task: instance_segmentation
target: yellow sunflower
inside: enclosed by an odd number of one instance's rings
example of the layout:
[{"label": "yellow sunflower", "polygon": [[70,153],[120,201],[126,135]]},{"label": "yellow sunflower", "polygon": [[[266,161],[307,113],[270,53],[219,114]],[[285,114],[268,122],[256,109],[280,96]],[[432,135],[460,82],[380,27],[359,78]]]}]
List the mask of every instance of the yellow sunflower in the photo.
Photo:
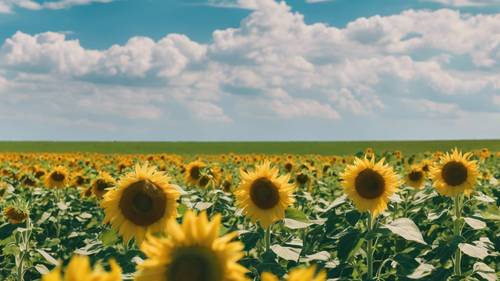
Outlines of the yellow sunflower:
[{"label": "yellow sunflower", "polygon": [[275,222],[284,218],[285,211],[294,201],[293,192],[296,186],[289,183],[289,175],[280,176],[278,168],[270,166],[270,162],[264,162],[263,164],[257,165],[255,170],[252,172],[241,171],[241,181],[239,186],[235,192],[237,206],[243,209],[244,212],[252,221],[260,223],[262,227],[266,228]]},{"label": "yellow sunflower", "polygon": [[75,256],[71,258],[71,259],[66,269],[63,277],[61,273],[61,269],[57,268],[46,274],[42,276],[42,281],[119,281],[123,280],[121,275],[122,271],[120,267],[114,260],[110,260],[111,272],[107,272],[98,264],[93,271],[90,264],[89,257],[85,256]]},{"label": "yellow sunflower", "polygon": [[141,247],[147,258],[142,264],[138,265],[138,270],[135,275],[135,281],[192,281],[196,280],[219,281],[238,281],[248,280],[245,275],[248,270],[237,262],[244,256],[243,251],[243,243],[231,241],[238,235],[234,232],[219,237],[221,221],[221,215],[216,215],[210,222],[204,212],[197,216],[189,210],[185,215],[181,226],[173,219],[169,221],[166,230],[167,237],[155,237],[149,234]]},{"label": "yellow sunflower", "polygon": [[198,160],[190,163],[185,167],[185,179],[186,183],[193,185],[197,185],[200,179],[203,175],[202,174],[202,169],[207,165],[203,162]]},{"label": "yellow sunflower", "polygon": [[165,174],[146,164],[142,166],[136,165],[135,170],[124,176],[118,183],[116,188],[108,191],[104,196],[101,205],[105,212],[105,217],[104,222],[112,225],[127,242],[133,238],[140,244],[144,238],[147,231],[159,232],[164,229],[166,221],[171,218],[175,218],[177,214],[177,204],[176,200],[179,198],[179,191],[169,183],[169,177]]},{"label": "yellow sunflower", "polygon": [[463,193],[468,196],[473,190],[476,184],[479,172],[476,162],[468,159],[472,156],[471,152],[463,154],[456,149],[454,149],[451,154],[449,153],[444,154],[436,164],[431,167],[430,175],[433,181],[433,185],[441,195],[453,197],[459,194]]},{"label": "yellow sunflower", "polygon": [[345,170],[341,175],[344,191],[347,195],[354,203],[357,209],[362,212],[367,211],[371,212],[372,216],[376,216],[385,210],[390,196],[397,190],[400,183],[398,177],[392,167],[384,163],[384,158],[376,163],[373,157],[371,160],[365,159],[355,158],[354,163],[347,166]]},{"label": "yellow sunflower", "polygon": [[67,186],[69,179],[69,175],[68,171],[65,167],[61,166],[57,166],[59,167],[54,168],[51,172],[45,175],[45,185],[50,188],[62,188]]},{"label": "yellow sunflower", "polygon": [[101,172],[97,178],[92,182],[92,192],[96,197],[100,199],[101,198],[109,191],[109,189],[116,185],[116,181],[115,180],[109,173],[105,172]]},{"label": "yellow sunflower", "polygon": [[425,174],[424,172],[420,166],[413,166],[407,173],[405,177],[405,182],[407,185],[412,187],[416,189],[421,189],[425,182]]},{"label": "yellow sunflower", "polygon": [[[286,279],[286,281],[326,281],[326,276],[327,278],[326,272],[322,271],[316,274],[316,266],[312,266],[308,268],[300,268],[291,270]],[[266,272],[262,274],[261,279],[263,281],[279,281],[278,277],[270,273]]]},{"label": "yellow sunflower", "polygon": [[4,210],[4,215],[8,220],[10,224],[19,224],[23,222],[28,218],[28,214],[24,211],[22,209],[11,206],[12,207],[6,207]]}]

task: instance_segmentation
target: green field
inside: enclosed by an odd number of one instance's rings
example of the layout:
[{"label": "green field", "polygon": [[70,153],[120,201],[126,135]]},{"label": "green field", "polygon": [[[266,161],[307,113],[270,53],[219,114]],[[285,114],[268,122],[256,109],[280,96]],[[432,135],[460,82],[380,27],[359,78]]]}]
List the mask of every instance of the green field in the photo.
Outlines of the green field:
[{"label": "green field", "polygon": [[448,140],[444,141],[351,141],[329,142],[45,142],[0,142],[0,152],[86,152],[109,153],[143,153],[147,154],[152,153],[199,154],[211,154],[234,153],[242,154],[249,153],[281,154],[286,153],[305,154],[340,155],[357,153],[367,147],[371,147],[377,152],[399,150],[407,154],[429,151],[443,150],[444,151],[457,147],[463,150],[469,150],[487,148],[492,151],[500,151],[500,140]]}]

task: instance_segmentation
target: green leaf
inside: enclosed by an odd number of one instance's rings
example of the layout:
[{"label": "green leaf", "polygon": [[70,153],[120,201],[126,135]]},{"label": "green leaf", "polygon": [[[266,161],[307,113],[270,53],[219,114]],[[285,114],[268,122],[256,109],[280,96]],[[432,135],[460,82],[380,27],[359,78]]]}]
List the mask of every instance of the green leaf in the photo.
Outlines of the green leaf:
[{"label": "green leaf", "polygon": [[115,230],[111,229],[108,229],[102,233],[100,238],[104,246],[111,246],[115,244],[119,239],[119,238]]},{"label": "green leaf", "polygon": [[474,229],[477,230],[485,228],[487,226],[485,222],[482,221],[474,218],[466,217],[464,219],[467,224]]},{"label": "green leaf", "polygon": [[307,215],[300,210],[293,208],[288,208],[285,213],[285,217],[287,218],[296,220],[301,221],[308,221],[308,219]]},{"label": "green leaf", "polygon": [[481,262],[476,262],[473,266],[473,271],[480,276],[486,280],[491,281],[496,281],[497,279],[496,275],[495,270],[491,268],[487,265]]},{"label": "green leaf", "polygon": [[37,264],[36,266],[35,264],[35,269],[42,275],[44,275],[50,272],[50,271],[45,265],[41,264]]},{"label": "green leaf", "polygon": [[390,223],[391,224],[383,225],[387,228],[393,233],[402,237],[407,240],[413,241],[426,245],[428,244],[424,240],[422,235],[419,229],[415,223],[411,219],[407,218],[399,218]]},{"label": "green leaf", "polygon": [[240,234],[240,240],[244,245],[244,249],[245,251],[249,251],[254,248],[259,240],[263,237],[260,233],[256,232],[246,232]]},{"label": "green leaf", "polygon": [[277,244],[271,246],[271,250],[278,256],[286,260],[293,261],[298,261],[300,255],[301,249],[294,248],[288,247],[284,247]]},{"label": "green leaf", "polygon": [[50,254],[45,251],[41,249],[36,249],[37,252],[49,263],[55,266],[59,266],[60,264],[60,262],[58,261],[50,255]]},{"label": "green leaf", "polygon": [[341,237],[339,240],[338,247],[338,255],[341,261],[345,261],[351,258],[357,251],[361,246],[364,240],[365,239],[361,238],[361,233],[357,230],[354,229]]},{"label": "green leaf", "polygon": [[300,221],[292,219],[286,218],[284,220],[284,226],[290,229],[301,229],[306,228],[312,225],[313,225],[313,223]]},{"label": "green leaf", "polygon": [[321,251],[314,254],[308,255],[304,258],[301,259],[301,262],[320,261],[327,261],[329,260],[331,256],[329,252],[325,251]]},{"label": "green leaf", "polygon": [[487,249],[483,247],[469,244],[467,243],[460,243],[458,246],[463,253],[469,256],[481,259],[482,260],[489,255]]},{"label": "green leaf", "polygon": [[430,264],[420,264],[414,271],[413,273],[407,276],[408,278],[413,279],[420,279],[427,276],[431,273],[434,268],[434,266]]}]

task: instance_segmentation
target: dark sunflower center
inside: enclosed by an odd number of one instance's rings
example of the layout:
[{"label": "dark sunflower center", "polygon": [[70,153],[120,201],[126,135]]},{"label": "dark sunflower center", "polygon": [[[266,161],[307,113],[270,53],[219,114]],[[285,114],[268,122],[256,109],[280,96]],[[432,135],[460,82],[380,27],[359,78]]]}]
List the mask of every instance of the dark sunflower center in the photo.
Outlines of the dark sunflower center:
[{"label": "dark sunflower center", "polygon": [[80,176],[78,176],[76,180],[76,182],[78,185],[82,185],[84,182],[84,178]]},{"label": "dark sunflower center", "polygon": [[308,179],[308,176],[305,174],[300,173],[300,174],[297,175],[297,182],[300,182],[298,183],[303,184],[307,183]]},{"label": "dark sunflower center", "polygon": [[423,171],[428,172],[429,172],[430,168],[429,170],[429,165],[427,164],[425,164],[422,168]]},{"label": "dark sunflower center", "polygon": [[195,166],[191,168],[189,172],[190,172],[190,177],[193,179],[197,180],[199,179],[201,174],[200,172],[200,168],[201,167]]},{"label": "dark sunflower center", "polygon": [[172,260],[167,270],[167,280],[172,281],[218,281],[222,280],[223,276],[222,270],[214,253],[207,248],[197,247],[184,247],[176,250]]},{"label": "dark sunflower center", "polygon": [[274,183],[267,178],[263,177],[258,179],[253,182],[250,188],[250,195],[251,199],[256,206],[262,209],[270,209],[274,207],[278,204],[280,199],[278,189],[274,184]]},{"label": "dark sunflower center", "polygon": [[462,163],[454,161],[453,161],[446,163],[443,167],[441,173],[443,179],[446,183],[447,184],[451,186],[457,186],[465,182],[468,174],[467,169]]},{"label": "dark sunflower center", "polygon": [[111,186],[104,180],[100,179],[98,181],[97,179],[96,185],[97,189],[102,192],[103,192],[109,187]]},{"label": "dark sunflower center", "polygon": [[61,173],[57,172],[53,172],[51,175],[52,180],[59,182],[63,181],[65,179],[65,175]]},{"label": "dark sunflower center", "polygon": [[151,182],[147,180],[142,180],[132,184],[125,188],[125,189],[120,200],[119,206],[124,216],[135,224],[142,226],[147,226],[153,224],[163,217],[166,207],[166,198],[164,193],[161,189],[157,187]]},{"label": "dark sunflower center", "polygon": [[209,177],[205,175],[201,177],[199,181],[199,185],[202,187],[206,186],[207,185],[209,181]]},{"label": "dark sunflower center", "polygon": [[411,181],[416,182],[421,180],[423,176],[423,173],[420,171],[411,171],[408,175],[408,177]]},{"label": "dark sunflower center", "polygon": [[369,168],[367,168],[359,173],[355,181],[355,186],[356,190],[360,196],[366,199],[373,199],[377,198],[383,194],[385,186],[385,182],[383,177],[377,172]]}]

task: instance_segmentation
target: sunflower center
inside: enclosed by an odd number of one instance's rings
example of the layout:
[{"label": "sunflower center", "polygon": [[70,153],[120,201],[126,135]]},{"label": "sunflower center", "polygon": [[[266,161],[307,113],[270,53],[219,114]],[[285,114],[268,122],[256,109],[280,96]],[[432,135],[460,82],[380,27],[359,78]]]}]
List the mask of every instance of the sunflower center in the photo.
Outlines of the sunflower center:
[{"label": "sunflower center", "polygon": [[166,199],[163,191],[148,180],[141,180],[128,186],[124,191],[120,200],[119,206],[124,216],[135,224],[142,226],[147,226],[153,224],[163,217],[166,207]]},{"label": "sunflower center", "polygon": [[104,192],[106,188],[110,187],[109,186],[107,182],[101,179],[99,179],[98,181],[97,179],[96,185],[97,189],[102,192]]},{"label": "sunflower center", "polygon": [[416,182],[421,180],[423,176],[423,173],[420,171],[411,171],[408,175],[408,177],[411,181]]},{"label": "sunflower center", "polygon": [[65,179],[65,175],[61,173],[57,172],[53,172],[51,175],[52,180],[59,182],[63,181]]},{"label": "sunflower center", "polygon": [[367,168],[359,173],[355,181],[355,186],[356,190],[360,196],[366,199],[374,199],[378,197],[383,194],[385,187],[385,182],[383,177],[377,172],[369,168]]},{"label": "sunflower center", "polygon": [[462,163],[456,161],[452,161],[447,163],[443,166],[441,173],[443,179],[448,185],[453,186],[457,186],[465,182],[468,174],[467,169]]},{"label": "sunflower center", "polygon": [[221,267],[218,263],[217,257],[215,255],[211,250],[201,247],[182,247],[175,251],[172,261],[167,270],[167,280],[172,281],[218,281],[222,280],[223,276]]},{"label": "sunflower center", "polygon": [[250,188],[250,195],[251,199],[256,206],[262,209],[270,209],[274,207],[278,204],[280,199],[278,189],[272,181],[267,178],[263,177],[259,178],[253,182]]},{"label": "sunflower center", "polygon": [[196,166],[195,166],[190,169],[190,177],[193,179],[197,180],[199,179],[201,174],[200,172],[200,168]]}]

